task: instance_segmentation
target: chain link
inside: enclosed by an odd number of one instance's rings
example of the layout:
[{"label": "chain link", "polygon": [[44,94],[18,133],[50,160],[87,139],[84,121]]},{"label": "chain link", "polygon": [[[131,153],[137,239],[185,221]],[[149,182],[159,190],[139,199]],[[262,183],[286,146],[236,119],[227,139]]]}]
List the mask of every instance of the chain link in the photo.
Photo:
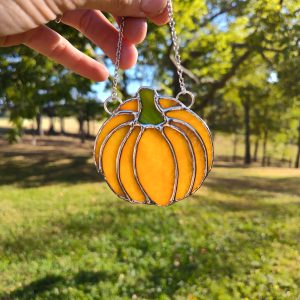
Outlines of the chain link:
[{"label": "chain link", "polygon": [[118,98],[118,89],[117,89],[119,77],[119,68],[121,56],[123,39],[123,34],[125,22],[125,18],[121,16],[119,26],[119,31],[117,47],[116,53],[115,64],[114,74],[112,87],[112,91],[111,100],[117,100]]},{"label": "chain link", "polygon": [[176,32],[175,25],[174,14],[171,0],[167,0],[167,6],[169,21],[169,25],[171,33],[173,48],[173,49],[175,53],[175,59],[178,77],[179,77],[179,82],[182,94],[183,92],[184,94],[187,90],[186,89],[185,82],[183,76],[183,70],[181,64],[181,56],[180,56],[178,40]]},{"label": "chain link", "polygon": [[[187,91],[183,75],[183,71],[181,63],[181,56],[180,56],[178,40],[175,27],[174,15],[172,3],[172,0],[167,0],[167,6],[169,21],[169,25],[171,33],[172,43],[175,54],[175,60],[177,72],[179,78],[179,82],[181,91],[180,93],[183,94],[187,93]],[[113,79],[112,90],[111,101],[118,100],[118,91],[117,87],[119,78],[119,68],[121,56],[122,47],[123,39],[123,34],[125,22],[125,18],[121,16],[119,26],[119,34],[117,48],[116,52],[115,67]]]}]

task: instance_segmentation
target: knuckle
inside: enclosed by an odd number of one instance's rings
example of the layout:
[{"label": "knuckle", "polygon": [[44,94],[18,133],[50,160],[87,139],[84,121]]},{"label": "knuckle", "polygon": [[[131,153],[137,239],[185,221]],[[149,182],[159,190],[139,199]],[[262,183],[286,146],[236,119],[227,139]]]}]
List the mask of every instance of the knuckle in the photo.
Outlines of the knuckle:
[{"label": "knuckle", "polygon": [[68,42],[65,40],[61,38],[50,50],[48,56],[55,59],[55,58],[59,58],[64,52],[68,45]]},{"label": "knuckle", "polygon": [[42,33],[43,28],[42,27],[38,27],[38,28],[33,29],[27,32],[26,35],[24,42],[24,44],[29,44],[31,43],[41,35]]},{"label": "knuckle", "polygon": [[116,2],[118,9],[122,10],[126,8],[127,5],[128,7],[128,2],[130,1],[124,0],[116,0]]}]

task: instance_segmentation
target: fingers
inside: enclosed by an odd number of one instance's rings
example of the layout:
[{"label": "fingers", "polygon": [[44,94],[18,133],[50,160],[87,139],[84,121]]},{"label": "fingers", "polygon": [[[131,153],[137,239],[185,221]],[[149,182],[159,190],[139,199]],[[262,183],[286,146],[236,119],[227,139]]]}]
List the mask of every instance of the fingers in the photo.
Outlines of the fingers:
[{"label": "fingers", "polygon": [[[125,39],[129,42],[134,44],[138,44],[142,42],[145,38],[147,33],[147,20],[144,18],[140,18],[126,17],[125,25],[123,34]],[[116,21],[117,19],[118,24],[120,24],[120,17],[115,17]]]},{"label": "fingers", "polygon": [[168,11],[167,6],[161,13],[160,15],[156,16],[151,18],[151,21],[157,25],[165,25],[169,20]]},{"label": "fingers", "polygon": [[16,35],[0,37],[0,47],[7,47],[14,46],[20,44],[24,41],[24,35],[23,33],[21,34],[16,34]]},{"label": "fingers", "polygon": [[[150,18],[158,16],[162,13],[166,6],[168,0],[130,0],[132,1],[124,0],[108,0],[104,1],[94,0],[88,0],[84,2],[84,8],[92,8],[111,13],[111,14],[119,16],[144,17],[150,17]],[[78,3],[83,1],[77,0]]]},{"label": "fingers", "polygon": [[[118,39],[118,31],[107,19],[101,12],[93,10],[78,10],[66,12],[63,17],[62,22],[75,28],[81,32],[89,39],[103,50],[113,61],[115,60],[116,50]],[[143,20],[132,20],[125,26],[124,32],[125,38],[123,42],[120,65],[121,68],[126,69],[130,68],[136,63],[137,57],[137,51],[133,43],[139,42],[144,39],[146,32],[146,26]]]},{"label": "fingers", "polygon": [[46,56],[69,69],[80,75],[95,81],[103,81],[107,79],[109,75],[109,73],[105,66],[96,61],[90,57],[85,55],[70,44],[67,40],[57,33],[49,28],[45,26],[41,26],[23,35],[23,39],[22,43],[36,51]]},{"label": "fingers", "polygon": [[[19,34],[0,39],[0,46],[10,46],[23,43],[28,46],[52,59],[79,74],[93,80],[100,81],[105,80],[109,74],[104,66],[83,54],[72,46],[68,41],[55,32],[44,26],[42,26],[27,33]],[[116,49],[118,37],[118,31],[106,18],[103,14],[97,11],[85,10],[78,10],[65,13],[62,21],[67,24],[72,26],[78,29],[97,45],[102,48],[105,53],[114,61],[116,53]],[[122,47],[122,51],[120,67],[124,69],[130,68],[136,63],[137,57],[137,51],[134,45],[143,41],[146,35],[147,27],[146,19],[140,18],[135,18],[127,17],[124,29],[124,41]]]},{"label": "fingers", "polygon": [[[31,48],[83,76],[96,81],[102,81],[108,78],[108,70],[101,64],[82,53],[74,47],[65,39],[57,33],[43,25],[24,33],[18,34],[0,38],[0,46],[11,46],[23,43]],[[108,0],[104,1],[94,0],[88,0],[84,2],[91,8],[92,7],[113,13],[114,15],[131,16],[126,18],[120,65],[121,68],[126,69],[131,67],[136,63],[137,57],[137,50],[133,44],[137,44],[143,41],[146,35],[147,29],[147,25],[145,17],[149,17],[153,22],[159,25],[165,24],[168,20],[168,14],[166,6],[166,0]],[[98,46],[114,61],[115,57],[118,38],[118,31],[105,17],[100,11],[82,9],[66,11],[62,21],[67,24],[74,27],[80,31]],[[73,0],[75,1],[82,2],[81,0]]]}]

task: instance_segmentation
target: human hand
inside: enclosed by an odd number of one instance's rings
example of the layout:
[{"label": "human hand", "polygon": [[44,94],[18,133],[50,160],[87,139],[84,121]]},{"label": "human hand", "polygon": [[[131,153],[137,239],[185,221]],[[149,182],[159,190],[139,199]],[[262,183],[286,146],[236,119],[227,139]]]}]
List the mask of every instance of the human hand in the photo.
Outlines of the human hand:
[{"label": "human hand", "polygon": [[168,20],[168,15],[166,7],[166,0],[44,0],[0,0],[0,46],[5,47],[23,44],[46,56],[78,74],[95,81],[102,81],[107,79],[109,75],[107,68],[102,64],[81,52],[72,45],[62,36],[45,25],[48,21],[55,20],[58,15],[63,15],[61,22],[73,27],[78,30],[98,46],[113,60],[115,59],[118,35],[117,30],[101,12],[108,12],[115,16],[127,16],[124,31],[124,39],[120,64],[120,68],[127,69],[136,64],[137,52],[135,45],[143,41],[147,31],[147,22],[145,18],[149,18],[158,25],[165,24]]}]

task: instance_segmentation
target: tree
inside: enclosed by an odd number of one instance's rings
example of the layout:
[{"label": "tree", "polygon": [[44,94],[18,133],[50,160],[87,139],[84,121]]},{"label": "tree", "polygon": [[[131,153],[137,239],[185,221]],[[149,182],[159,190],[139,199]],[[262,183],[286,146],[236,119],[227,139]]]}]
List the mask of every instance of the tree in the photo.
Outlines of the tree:
[{"label": "tree", "polygon": [[[21,46],[10,48],[1,48],[0,51],[0,91],[0,98],[2,98],[4,103],[4,109],[9,112],[10,120],[19,127],[21,120],[25,118],[30,119],[36,118],[37,122],[37,133],[42,135],[42,115],[45,113],[52,118],[56,115],[55,109],[58,103],[69,103],[74,100],[71,96],[71,93],[74,88],[80,93],[86,95],[91,92],[92,82],[74,74],[49,60],[45,57],[34,53],[31,49]],[[89,55],[95,56],[95,52],[88,41],[82,37],[82,35],[69,27],[58,24],[52,24],[58,32],[63,30],[63,34],[79,49]],[[13,130],[17,134],[21,134],[21,131]]]},{"label": "tree", "polygon": [[[299,17],[300,0],[248,0],[187,0],[183,1],[175,0],[174,5],[178,42],[181,48],[182,65],[187,88],[196,94],[196,102],[193,108],[205,118],[212,129],[234,134],[233,148],[235,149],[238,135],[243,133],[245,142],[245,163],[249,163],[257,158],[258,147],[262,147],[264,152],[262,163],[266,165],[269,156],[268,149],[270,142],[287,145],[298,142],[298,123],[299,91],[296,87],[299,80],[299,60],[294,64],[295,58],[299,57],[299,38],[300,34]],[[20,129],[23,118],[37,118],[38,132],[41,133],[41,118],[43,114],[60,117],[62,132],[64,132],[63,118],[72,115],[79,119],[80,135],[84,137],[84,123],[102,114],[101,109],[91,92],[93,83],[71,73],[57,65],[23,47],[16,47],[12,49],[0,49],[0,98],[16,127]],[[180,90],[172,42],[168,26],[157,27],[150,23],[148,37],[140,47],[139,65],[134,69],[123,73],[123,79],[120,85],[120,91],[125,99],[129,96],[131,86],[149,84],[175,96]],[[57,31],[61,31],[77,48],[94,57],[99,59],[97,48],[71,28],[53,23]],[[108,59],[104,56],[105,63],[111,65]],[[233,161],[237,151],[233,150]],[[107,89],[112,85],[107,82]]]},{"label": "tree", "polygon": [[289,59],[280,65],[278,69],[279,79],[279,83],[284,95],[288,98],[290,103],[293,108],[290,113],[291,126],[295,128],[296,133],[293,138],[297,147],[297,152],[295,160],[295,168],[300,168],[300,84],[299,86],[300,78],[300,51],[298,50],[291,54]]},{"label": "tree", "polygon": [[[193,1],[175,1],[174,4],[177,23],[177,30],[182,51],[182,63],[188,89],[192,90],[197,96],[197,101],[193,109],[203,111],[217,96],[218,92],[228,84],[229,80],[237,76],[237,72],[244,62],[250,61],[252,57],[258,55],[268,64],[275,65],[290,51],[299,35],[299,27],[295,26],[299,17],[297,11],[297,6],[293,0],[281,1],[274,0],[230,1],[211,1],[195,0]],[[142,64],[157,66],[153,76],[159,79],[160,85],[168,94],[172,90],[174,96],[179,90],[178,79],[174,62],[170,35],[166,27],[157,29],[151,26],[147,41],[142,46]]]}]

